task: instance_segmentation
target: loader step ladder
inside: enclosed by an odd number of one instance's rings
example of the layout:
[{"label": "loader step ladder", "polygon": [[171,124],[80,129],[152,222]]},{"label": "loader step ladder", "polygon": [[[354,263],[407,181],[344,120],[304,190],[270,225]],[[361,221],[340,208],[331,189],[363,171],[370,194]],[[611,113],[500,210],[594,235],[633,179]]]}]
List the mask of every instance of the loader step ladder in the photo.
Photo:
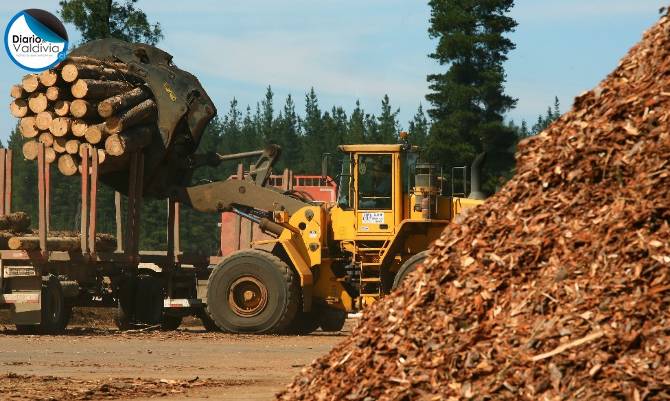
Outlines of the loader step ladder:
[{"label": "loader step ladder", "polygon": [[359,260],[360,271],[359,286],[361,296],[379,298],[382,294],[382,266],[381,264],[382,258],[390,245],[390,241],[386,240],[381,247],[357,247],[356,255]]}]

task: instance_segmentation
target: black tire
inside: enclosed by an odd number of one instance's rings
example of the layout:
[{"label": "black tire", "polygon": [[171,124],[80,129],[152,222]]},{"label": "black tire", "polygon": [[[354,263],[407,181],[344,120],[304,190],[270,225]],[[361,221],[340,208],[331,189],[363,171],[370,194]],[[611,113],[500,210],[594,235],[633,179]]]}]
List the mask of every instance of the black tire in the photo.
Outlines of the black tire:
[{"label": "black tire", "polygon": [[404,262],[396,274],[393,283],[392,290],[396,289],[406,278],[409,274],[417,268],[429,255],[429,251],[425,250],[414,255]]},{"label": "black tire", "polygon": [[41,318],[41,322],[39,326],[39,332],[43,334],[55,334],[62,333],[65,329],[70,320],[72,308],[66,301],[63,292],[60,282],[56,276],[50,276],[42,286]]},{"label": "black tire", "polygon": [[300,289],[292,269],[275,255],[259,250],[244,250],[233,253],[213,269],[208,281],[207,302],[207,312],[218,327],[225,331],[237,333],[276,333],[285,331],[293,320],[298,310]]},{"label": "black tire", "polygon": [[323,306],[319,308],[317,312],[319,317],[319,324],[321,328],[324,332],[338,332],[342,330],[346,321],[347,316],[347,312],[342,310]]},{"label": "black tire", "polygon": [[198,313],[197,316],[201,321],[206,331],[211,332],[218,332],[222,331],[216,324],[209,316],[205,310],[204,309]]},{"label": "black tire", "polygon": [[133,320],[135,300],[136,284],[135,277],[129,277],[121,282],[119,286],[116,315],[115,315],[114,320],[115,324],[120,331],[129,330],[134,328]]},{"label": "black tire", "polygon": [[142,274],[137,277],[137,281],[134,313],[134,319],[137,324],[150,326],[160,324],[163,316],[163,307],[164,301],[162,285],[159,279],[150,275]]},{"label": "black tire", "polygon": [[182,322],[182,316],[177,316],[166,314],[164,313],[162,318],[161,325],[161,330],[166,331],[173,331],[178,329]]},{"label": "black tire", "polygon": [[115,322],[117,326],[120,330],[127,330],[147,326],[151,326],[161,324],[163,313],[163,296],[162,285],[158,279],[148,274],[141,274],[136,277],[130,278],[121,285]]},{"label": "black tire", "polygon": [[307,312],[300,310],[296,314],[287,331],[288,334],[306,335],[310,334],[318,329],[320,325],[320,322],[318,317],[314,310]]}]

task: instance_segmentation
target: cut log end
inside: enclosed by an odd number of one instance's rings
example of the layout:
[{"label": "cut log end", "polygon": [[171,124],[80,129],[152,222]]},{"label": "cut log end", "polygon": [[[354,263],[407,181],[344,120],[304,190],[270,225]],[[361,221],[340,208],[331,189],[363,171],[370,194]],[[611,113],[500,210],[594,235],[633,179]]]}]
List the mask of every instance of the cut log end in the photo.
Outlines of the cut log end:
[{"label": "cut log end", "polygon": [[11,97],[16,99],[23,98],[27,95],[22,86],[20,85],[13,85],[10,91],[10,95]]},{"label": "cut log end", "polygon": [[24,117],[28,114],[29,110],[28,103],[25,99],[19,98],[10,103],[10,111],[13,116],[19,118]]},{"label": "cut log end", "polygon": [[50,127],[50,130],[53,135],[57,137],[61,137],[67,135],[71,130],[71,119],[67,117],[58,117],[54,118]]},{"label": "cut log end", "polygon": [[41,84],[46,87],[50,87],[56,84],[58,80],[58,75],[56,71],[52,70],[45,70],[38,75],[38,78]]},{"label": "cut log end", "polygon": [[36,160],[38,155],[39,143],[35,140],[32,140],[25,142],[22,147],[22,151],[23,155],[26,160]]},{"label": "cut log end", "polygon": [[97,113],[96,106],[83,99],[77,99],[71,102],[70,109],[70,113],[75,117],[85,119],[89,119],[97,117]]},{"label": "cut log end", "polygon": [[35,113],[38,113],[46,110],[48,106],[48,100],[45,94],[41,92],[37,92],[32,94],[29,98],[28,103],[30,110]]},{"label": "cut log end", "polygon": [[67,153],[59,156],[57,164],[59,172],[67,176],[71,176],[77,173],[78,169],[78,163],[79,159],[77,156]]},{"label": "cut log end", "polygon": [[79,140],[75,139],[69,139],[65,144],[65,149],[66,153],[71,154],[78,154],[80,145],[81,143]]},{"label": "cut log end", "polygon": [[36,117],[32,116],[22,117],[19,124],[19,129],[23,137],[28,138],[34,138],[39,134],[39,130],[36,125]]},{"label": "cut log end", "polygon": [[41,84],[40,83],[37,75],[35,74],[30,74],[25,76],[22,80],[22,87],[26,92],[31,93],[36,91],[41,88]]},{"label": "cut log end", "polygon": [[45,95],[48,100],[52,101],[56,101],[60,98],[61,94],[61,90],[62,89],[57,86],[51,86],[46,89]]},{"label": "cut log end", "polygon": [[35,123],[38,129],[43,130],[49,130],[52,122],[55,115],[53,112],[49,111],[44,111],[39,113],[38,113],[35,118]]},{"label": "cut log end", "polygon": [[70,106],[70,102],[66,100],[58,100],[54,105],[54,112],[59,116],[66,116],[69,112]]}]

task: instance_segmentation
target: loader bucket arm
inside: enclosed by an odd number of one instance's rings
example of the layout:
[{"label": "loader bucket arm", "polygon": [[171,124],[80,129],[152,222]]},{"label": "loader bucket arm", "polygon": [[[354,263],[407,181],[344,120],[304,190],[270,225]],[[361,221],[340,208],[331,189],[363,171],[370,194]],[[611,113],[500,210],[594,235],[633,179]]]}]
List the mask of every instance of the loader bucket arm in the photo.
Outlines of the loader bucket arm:
[{"label": "loader bucket arm", "polygon": [[286,211],[290,215],[308,204],[270,187],[259,186],[255,182],[246,180],[228,180],[187,187],[177,188],[173,191],[174,199],[200,212],[215,213],[230,211],[236,206],[258,209],[270,212],[277,211]]}]

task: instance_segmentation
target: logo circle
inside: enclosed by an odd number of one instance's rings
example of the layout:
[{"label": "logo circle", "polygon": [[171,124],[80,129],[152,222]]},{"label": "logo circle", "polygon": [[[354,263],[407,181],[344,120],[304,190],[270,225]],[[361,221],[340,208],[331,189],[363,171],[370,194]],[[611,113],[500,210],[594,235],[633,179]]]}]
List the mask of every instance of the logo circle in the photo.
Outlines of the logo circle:
[{"label": "logo circle", "polygon": [[5,50],[12,61],[21,68],[33,72],[39,72],[53,67],[66,57],[68,45],[68,35],[62,22],[55,16],[47,11],[39,9],[26,9],[16,14],[10,21],[6,28],[4,38]]}]

